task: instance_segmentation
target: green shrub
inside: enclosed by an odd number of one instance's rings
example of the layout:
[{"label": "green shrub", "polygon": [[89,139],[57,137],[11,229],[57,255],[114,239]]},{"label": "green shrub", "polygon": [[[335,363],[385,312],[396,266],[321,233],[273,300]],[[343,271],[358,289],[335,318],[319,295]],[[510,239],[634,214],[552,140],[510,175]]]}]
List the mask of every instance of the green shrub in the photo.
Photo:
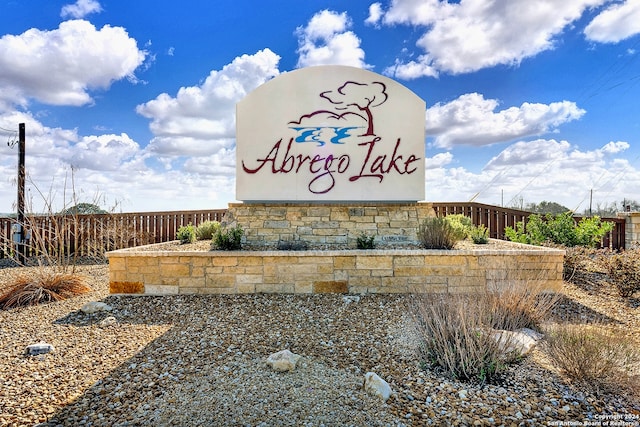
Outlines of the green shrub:
[{"label": "green shrub", "polygon": [[222,250],[240,250],[242,247],[242,238],[244,231],[240,226],[236,226],[225,230],[219,229],[216,233],[213,238],[213,243],[216,248]]},{"label": "green shrub", "polygon": [[535,214],[530,215],[525,227],[524,222],[518,222],[515,228],[505,227],[505,235],[510,241],[535,245],[541,245],[547,243],[552,243],[570,247],[575,246],[582,246],[593,247],[609,232],[613,229],[613,223],[601,221],[600,217],[583,218],[577,225],[570,211],[563,214],[542,216]]},{"label": "green shrub", "polygon": [[366,250],[375,248],[375,241],[374,243],[375,236],[371,235],[367,235],[367,234],[363,232],[357,238],[357,249],[361,249]]},{"label": "green shrub", "polygon": [[204,221],[197,226],[195,230],[196,238],[198,240],[211,240],[220,228],[220,223],[216,221]]},{"label": "green shrub", "polygon": [[191,223],[186,226],[181,226],[178,230],[176,236],[177,240],[179,240],[181,244],[185,244],[192,243],[196,241],[196,235],[194,226]]},{"label": "green shrub", "polygon": [[417,234],[422,247],[428,249],[452,249],[458,241],[464,238],[462,231],[453,227],[450,222],[446,220],[446,217],[430,217],[425,219],[419,227]]},{"label": "green shrub", "polygon": [[456,233],[462,236],[461,239],[469,238],[471,233],[474,226],[470,218],[462,214],[452,214],[444,217],[447,222],[449,223]]},{"label": "green shrub", "polygon": [[472,240],[475,244],[487,244],[489,240],[489,232],[486,226],[480,225],[472,228],[470,232],[470,236]]}]

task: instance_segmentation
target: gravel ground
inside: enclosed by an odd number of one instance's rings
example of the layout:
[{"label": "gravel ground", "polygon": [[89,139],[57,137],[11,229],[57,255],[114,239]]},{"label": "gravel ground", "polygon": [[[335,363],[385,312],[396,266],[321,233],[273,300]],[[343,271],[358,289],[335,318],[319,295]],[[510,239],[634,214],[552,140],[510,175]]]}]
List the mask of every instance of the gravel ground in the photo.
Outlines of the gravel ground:
[{"label": "gravel ground", "polygon": [[[275,295],[134,297],[108,296],[107,265],[88,265],[79,267],[93,289],[91,293],[61,302],[0,312],[0,426],[45,425],[122,426],[126,425],[225,426],[283,426],[556,425],[560,422],[598,421],[598,417],[617,416],[638,426],[640,404],[627,396],[595,395],[564,381],[538,351],[508,371],[498,385],[478,385],[456,382],[419,367],[414,355],[415,344],[406,310],[406,295],[364,295],[359,302],[346,303],[341,295]],[[581,322],[606,317],[610,328],[640,340],[640,309],[636,300],[622,299],[601,290],[585,290],[565,284],[565,297],[553,316]],[[269,354],[287,348],[303,357],[294,372],[274,373],[264,363]],[[373,371],[389,382],[395,393],[385,404],[362,390],[363,374]],[[25,346],[42,340],[54,345],[55,351],[46,355],[25,356]],[[88,301],[103,301],[114,307],[114,311],[87,315],[78,310]],[[5,287],[16,274],[33,272],[28,268],[0,268],[0,288]],[[119,323],[101,327],[99,321],[113,315]]]}]

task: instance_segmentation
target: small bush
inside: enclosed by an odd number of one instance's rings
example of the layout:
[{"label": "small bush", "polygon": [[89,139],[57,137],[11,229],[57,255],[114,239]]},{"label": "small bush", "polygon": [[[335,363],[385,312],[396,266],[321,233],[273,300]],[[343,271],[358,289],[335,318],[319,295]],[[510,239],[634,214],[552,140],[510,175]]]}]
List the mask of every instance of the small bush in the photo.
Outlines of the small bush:
[{"label": "small bush", "polygon": [[625,297],[631,297],[636,291],[640,291],[640,258],[637,250],[629,250],[605,257],[603,263],[607,269],[610,282],[616,287],[620,296]]},{"label": "small bush", "polygon": [[242,237],[245,231],[239,226],[233,227],[226,230],[219,229],[216,233],[213,238],[213,243],[216,248],[222,250],[240,250],[242,247]]},{"label": "small bush", "polygon": [[190,225],[180,227],[177,232],[176,237],[182,244],[186,244],[195,242],[196,240],[195,228],[192,224],[188,224]]},{"label": "small bush", "polygon": [[455,229],[444,217],[430,217],[425,219],[419,227],[417,234],[419,240],[422,247],[428,249],[452,249],[458,241],[463,239],[464,236],[459,229]]},{"label": "small bush", "polygon": [[357,243],[357,249],[361,249],[366,250],[375,248],[375,241],[374,243],[375,236],[371,235],[367,235],[366,233],[361,233],[357,238],[356,245]]},{"label": "small bush", "polygon": [[462,214],[452,214],[444,217],[445,219],[451,226],[457,234],[461,236],[460,239],[465,239],[469,237],[471,232],[474,227],[470,217],[468,217]]},{"label": "small bush", "polygon": [[518,222],[515,228],[505,227],[505,236],[512,241],[535,245],[541,245],[547,243],[552,243],[570,247],[577,246],[595,247],[607,233],[613,229],[613,223],[601,221],[600,217],[584,218],[576,225],[571,212],[555,215],[548,214],[544,217],[536,214],[530,215],[525,227],[524,222]]},{"label": "small bush", "polygon": [[489,232],[486,226],[482,225],[476,227],[472,227],[469,235],[475,244],[487,244],[489,241]]},{"label": "small bush", "polygon": [[18,276],[11,287],[0,297],[0,308],[5,309],[39,304],[67,299],[71,297],[89,292],[92,289],[86,285],[84,280],[80,275],[56,272],[48,272],[41,268],[35,274]]},{"label": "small bush", "polygon": [[211,240],[220,228],[220,223],[216,221],[204,221],[198,225],[195,229],[195,235],[197,240]]},{"label": "small bush", "polygon": [[609,391],[620,392],[620,386],[631,385],[632,383],[627,373],[640,359],[637,351],[630,341],[594,325],[585,325],[566,324],[549,327],[546,331],[546,338],[544,348],[555,366],[570,379],[595,391]]},{"label": "small bush", "polygon": [[293,251],[308,250],[308,242],[301,240],[279,240],[277,246],[277,250],[289,250]]}]

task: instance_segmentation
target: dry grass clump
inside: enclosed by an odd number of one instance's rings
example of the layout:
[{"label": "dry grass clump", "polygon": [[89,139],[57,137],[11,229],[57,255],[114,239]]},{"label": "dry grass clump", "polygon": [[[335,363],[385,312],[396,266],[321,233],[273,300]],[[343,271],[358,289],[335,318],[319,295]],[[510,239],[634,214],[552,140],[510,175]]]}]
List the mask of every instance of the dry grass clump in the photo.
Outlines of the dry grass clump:
[{"label": "dry grass clump", "polygon": [[556,367],[567,377],[572,381],[586,387],[595,392],[612,392],[619,394],[622,390],[640,397],[640,386],[637,375],[630,374],[637,368],[640,361],[640,355],[631,341],[595,325],[564,324],[551,326],[545,329],[546,337],[544,348]]},{"label": "dry grass clump", "polygon": [[623,298],[631,297],[635,292],[640,291],[640,249],[634,248],[617,252],[613,252],[607,249],[596,249],[581,247],[564,248],[566,252],[564,262],[563,279],[582,287],[598,289],[603,281],[610,283]]},{"label": "dry grass clump", "polygon": [[549,311],[556,299],[551,295],[539,294],[516,286],[510,289],[472,295],[458,294],[429,294],[417,295],[411,299],[411,310],[420,342],[420,354],[423,364],[439,368],[452,378],[484,382],[489,381],[506,369],[507,365],[519,359],[522,355],[516,351],[505,351],[505,343],[495,339],[494,330],[504,330],[515,331],[522,328],[537,326]]},{"label": "dry grass clump", "polygon": [[80,275],[57,272],[48,272],[40,268],[35,274],[29,275],[24,274],[17,277],[14,282],[5,292],[0,298],[0,308],[7,309],[44,303],[63,300],[71,297],[89,292],[91,288],[85,284],[85,280]]},{"label": "dry grass clump", "polygon": [[636,291],[640,291],[640,250],[636,249],[632,249],[608,256],[603,259],[603,263],[608,273],[610,282],[616,287],[620,296],[625,297],[631,297]]},{"label": "dry grass clump", "polygon": [[565,250],[565,254],[563,266],[563,280],[578,285],[596,285],[599,280],[593,275],[601,270],[600,261],[605,251],[581,246],[567,247],[557,246]]}]

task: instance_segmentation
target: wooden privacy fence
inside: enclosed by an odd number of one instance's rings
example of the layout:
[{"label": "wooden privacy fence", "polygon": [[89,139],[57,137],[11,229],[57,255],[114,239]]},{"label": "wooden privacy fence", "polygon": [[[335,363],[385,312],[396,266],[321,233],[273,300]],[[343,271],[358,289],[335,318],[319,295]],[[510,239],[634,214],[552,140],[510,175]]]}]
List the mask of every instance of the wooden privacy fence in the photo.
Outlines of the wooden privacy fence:
[{"label": "wooden privacy fence", "polygon": [[497,239],[505,240],[504,231],[505,227],[509,226],[514,228],[517,222],[526,221],[531,213],[530,212],[500,207],[478,203],[460,202],[444,203],[434,202],[433,207],[437,216],[443,216],[455,214],[462,214],[471,218],[473,224],[477,226],[482,225],[486,226],[489,231],[489,237]]},{"label": "wooden privacy fence", "polygon": [[[26,256],[36,255],[45,249],[57,253],[76,254],[82,256],[90,256],[101,255],[104,251],[175,240],[177,230],[182,226],[190,224],[196,226],[205,221],[220,221],[226,212],[224,209],[210,210],[103,214],[73,215],[29,216],[25,219],[27,231],[31,236],[26,246]],[[0,218],[0,258],[6,258],[16,249],[11,240],[11,226],[16,220],[9,218]]]},{"label": "wooden privacy fence", "polygon": [[[57,253],[75,253],[82,256],[89,255],[100,255],[105,251],[173,240],[179,227],[190,224],[196,225],[208,220],[220,222],[227,209],[210,210],[157,212],[52,216],[29,216],[26,220],[32,238],[27,247],[27,256],[35,255],[39,248],[47,247]],[[434,202],[433,207],[437,215],[462,214],[471,218],[473,224],[487,226],[491,238],[504,239],[504,230],[506,226],[514,227],[520,221],[527,221],[530,212],[477,203],[461,202],[448,203]],[[603,239],[602,246],[622,250],[625,246],[625,220],[616,218],[603,219],[614,223],[614,230]],[[11,240],[11,226],[14,220],[9,218],[0,218],[0,258],[7,258],[16,249]]]}]

